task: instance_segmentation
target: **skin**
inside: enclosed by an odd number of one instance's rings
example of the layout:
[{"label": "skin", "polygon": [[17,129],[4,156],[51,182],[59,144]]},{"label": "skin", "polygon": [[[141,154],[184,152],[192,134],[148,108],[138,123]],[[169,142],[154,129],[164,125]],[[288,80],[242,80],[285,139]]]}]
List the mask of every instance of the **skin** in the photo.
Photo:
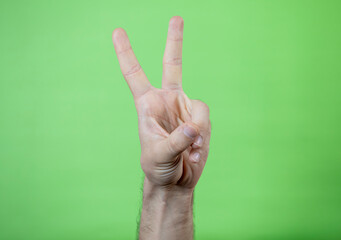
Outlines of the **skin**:
[{"label": "skin", "polygon": [[184,22],[181,17],[176,16],[170,19],[166,46],[163,61],[162,89],[157,89],[151,85],[136,58],[132,49],[126,32],[120,28],[115,29],[113,33],[113,42],[122,73],[133,95],[138,115],[139,135],[141,146],[141,166],[145,174],[143,197],[143,205],[140,226],[140,239],[193,239],[193,218],[192,209],[194,189],[201,175],[207,159],[211,132],[211,126],[209,118],[209,107],[200,100],[192,100],[187,97],[182,88],[182,60],[183,28]]}]

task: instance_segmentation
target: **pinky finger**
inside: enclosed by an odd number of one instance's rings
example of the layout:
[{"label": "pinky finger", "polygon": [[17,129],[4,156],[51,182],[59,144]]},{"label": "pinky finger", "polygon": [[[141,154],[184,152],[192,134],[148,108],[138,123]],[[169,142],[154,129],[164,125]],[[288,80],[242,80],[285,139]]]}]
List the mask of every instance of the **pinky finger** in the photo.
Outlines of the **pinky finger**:
[{"label": "pinky finger", "polygon": [[191,151],[189,158],[189,160],[193,163],[199,163],[200,159],[201,159],[201,155],[199,151],[192,150],[194,151]]}]

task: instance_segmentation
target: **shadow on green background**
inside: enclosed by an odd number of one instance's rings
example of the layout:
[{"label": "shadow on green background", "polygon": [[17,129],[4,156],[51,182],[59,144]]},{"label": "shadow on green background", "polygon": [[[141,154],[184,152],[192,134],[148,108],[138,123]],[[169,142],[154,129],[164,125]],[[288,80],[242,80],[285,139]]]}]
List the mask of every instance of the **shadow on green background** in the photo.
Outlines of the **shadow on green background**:
[{"label": "shadow on green background", "polygon": [[185,19],[183,65],[183,86],[189,97],[204,100],[210,107],[212,126],[212,138],[208,163],[196,190],[194,207],[196,239],[247,239],[252,240],[283,239],[341,239],[341,96],[341,46],[341,3],[337,1],[177,1],[1,1],[0,6],[0,230],[0,240],[105,239],[131,239],[135,238],[136,220],[140,204],[142,172],[139,163],[140,150],[137,129],[137,118],[132,97],[121,75],[111,41],[112,30],[118,26],[126,29],[140,63],[154,86],[161,87],[162,57],[165,45],[168,22],[173,15],[180,15]]}]

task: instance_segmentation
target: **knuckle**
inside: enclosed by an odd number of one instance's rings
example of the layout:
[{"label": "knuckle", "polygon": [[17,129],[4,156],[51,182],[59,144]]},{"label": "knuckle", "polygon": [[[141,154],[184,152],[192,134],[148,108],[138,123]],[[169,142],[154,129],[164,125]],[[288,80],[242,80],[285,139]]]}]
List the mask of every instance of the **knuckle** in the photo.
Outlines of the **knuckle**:
[{"label": "knuckle", "polygon": [[166,65],[181,65],[182,63],[182,58],[180,57],[174,57],[172,58],[164,58],[163,60],[163,64]]},{"label": "knuckle", "polygon": [[201,101],[200,102],[201,106],[205,111],[209,113],[209,106],[205,103]]},{"label": "knuckle", "polygon": [[209,106],[204,102],[200,100],[193,100],[197,105],[197,106],[207,113],[208,115],[209,113]]},{"label": "knuckle", "polygon": [[208,108],[208,105],[204,102],[198,99],[192,99],[192,101],[196,103],[198,106]]},{"label": "knuckle", "polygon": [[123,72],[124,77],[127,79],[134,75],[143,69],[141,68],[140,64],[135,64],[131,66],[127,69],[127,70]]},{"label": "knuckle", "polygon": [[119,56],[129,53],[131,50],[132,52],[132,47],[130,46],[124,49],[118,50],[117,52],[117,56]]}]

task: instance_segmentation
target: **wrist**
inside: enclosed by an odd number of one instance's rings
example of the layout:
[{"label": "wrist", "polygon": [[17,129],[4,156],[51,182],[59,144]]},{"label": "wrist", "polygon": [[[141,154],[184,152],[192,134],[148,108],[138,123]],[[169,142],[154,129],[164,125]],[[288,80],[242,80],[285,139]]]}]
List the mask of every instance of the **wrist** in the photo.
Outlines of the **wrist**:
[{"label": "wrist", "polygon": [[193,213],[192,209],[193,203],[193,188],[186,188],[174,185],[172,186],[162,186],[156,185],[149,181],[145,176],[143,196],[143,206],[141,215],[140,234],[140,239],[193,239]]},{"label": "wrist", "polygon": [[152,200],[156,198],[157,199],[161,202],[168,203],[171,201],[179,201],[188,203],[189,202],[192,206],[194,188],[188,188],[176,185],[162,186],[153,183],[146,177],[145,176],[144,185],[143,198],[146,199]]}]

